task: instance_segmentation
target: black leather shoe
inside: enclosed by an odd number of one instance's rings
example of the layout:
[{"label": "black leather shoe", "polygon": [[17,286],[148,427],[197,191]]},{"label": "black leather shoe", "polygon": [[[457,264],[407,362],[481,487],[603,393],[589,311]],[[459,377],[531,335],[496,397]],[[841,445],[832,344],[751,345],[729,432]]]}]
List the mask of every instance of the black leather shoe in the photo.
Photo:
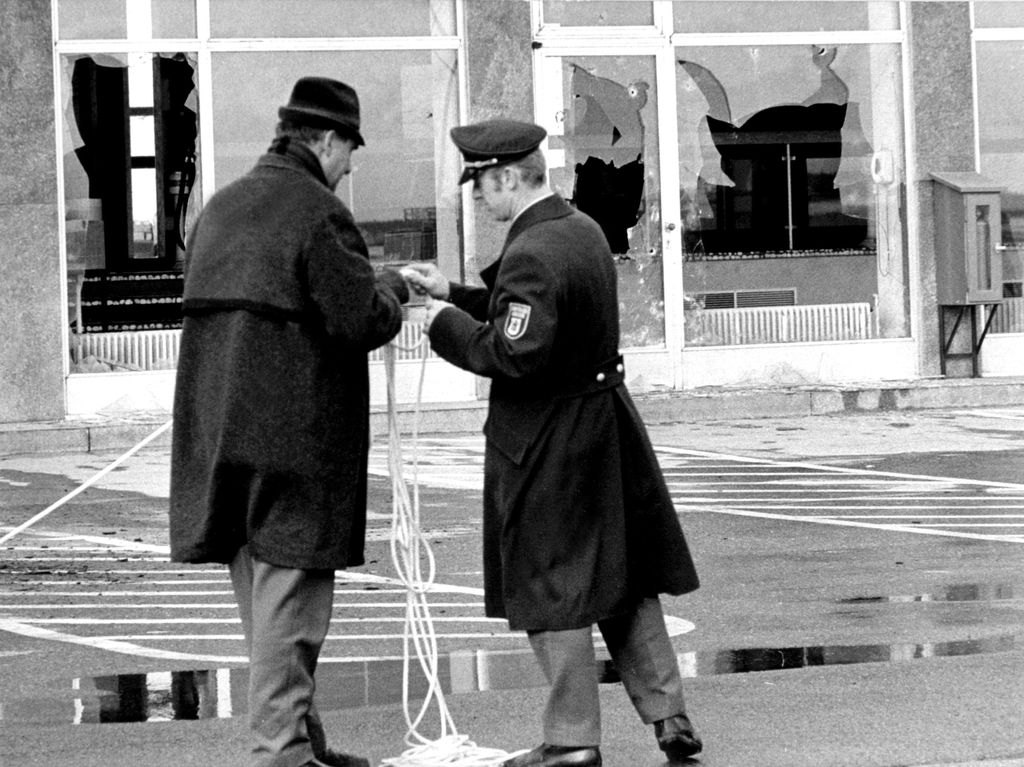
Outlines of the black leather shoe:
[{"label": "black leather shoe", "polygon": [[369,761],[364,758],[351,755],[328,748],[324,753],[316,756],[316,761],[328,767],[370,767]]},{"label": "black leather shoe", "polygon": [[693,726],[685,714],[680,714],[654,723],[655,734],[660,749],[673,761],[682,760],[701,752],[703,745],[699,737],[695,734]]},{"label": "black leather shoe", "polygon": [[542,744],[529,752],[512,758],[502,763],[501,767],[601,767],[603,761],[598,747],[559,746]]}]

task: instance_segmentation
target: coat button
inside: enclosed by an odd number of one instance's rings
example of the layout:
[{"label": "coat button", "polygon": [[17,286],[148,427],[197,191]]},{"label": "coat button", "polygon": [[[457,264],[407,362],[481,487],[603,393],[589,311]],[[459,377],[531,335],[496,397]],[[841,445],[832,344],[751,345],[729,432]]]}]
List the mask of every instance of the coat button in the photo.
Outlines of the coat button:
[{"label": "coat button", "polygon": [[624,368],[623,364],[619,363],[616,367],[617,372],[621,373],[624,372]]},{"label": "coat button", "polygon": [[596,380],[599,382],[603,382],[604,381],[606,376],[603,372],[599,372],[596,376]]}]

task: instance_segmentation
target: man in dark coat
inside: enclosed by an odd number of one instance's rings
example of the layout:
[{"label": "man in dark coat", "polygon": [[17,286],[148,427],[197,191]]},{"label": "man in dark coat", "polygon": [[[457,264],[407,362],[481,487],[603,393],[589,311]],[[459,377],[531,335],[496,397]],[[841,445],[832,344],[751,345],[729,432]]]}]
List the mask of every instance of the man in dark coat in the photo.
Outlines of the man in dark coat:
[{"label": "man in dark coat", "polygon": [[544,743],[531,751],[507,760],[506,767],[591,767],[601,764],[599,693],[591,628],[596,622],[642,720],[654,724],[659,746],[674,759],[700,752],[701,745],[686,715],[679,670],[661,610],[659,594],[682,594],[698,588],[698,580],[679,521],[645,429],[622,380],[616,275],[608,243],[597,224],[550,191],[540,144],[546,134],[541,127],[505,119],[452,129],[452,137],[465,159],[462,181],[474,181],[474,198],[482,201],[497,220],[512,222],[501,256],[480,274],[485,288],[449,283],[434,265],[415,264],[402,271],[415,291],[427,294],[428,332],[433,350],[455,365],[491,379],[489,413],[485,424],[484,549],[485,609],[488,616],[507,618],[511,629],[524,630],[552,687],[544,715]]},{"label": "man in dark coat", "polygon": [[335,569],[364,564],[369,404],[368,352],[392,339],[400,330],[408,289],[398,272],[374,273],[365,244],[349,211],[333,191],[351,168],[351,153],[364,142],[359,130],[359,104],[355,91],[339,81],[316,77],[299,79],[280,115],[276,139],[252,171],[211,197],[190,234],[186,256],[184,319],[174,407],[170,519],[172,561],[229,563],[250,658],[250,713],[255,767],[294,767],[323,764],[368,767],[367,760],[328,750],[313,700],[315,666],[331,620]]}]

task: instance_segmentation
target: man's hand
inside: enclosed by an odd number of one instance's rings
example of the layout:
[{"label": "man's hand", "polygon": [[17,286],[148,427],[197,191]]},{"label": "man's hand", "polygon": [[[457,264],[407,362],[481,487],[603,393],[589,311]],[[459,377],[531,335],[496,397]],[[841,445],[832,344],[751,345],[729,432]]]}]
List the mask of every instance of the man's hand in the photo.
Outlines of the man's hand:
[{"label": "man's hand", "polygon": [[412,291],[420,295],[425,295],[435,299],[447,299],[449,295],[449,282],[434,263],[415,263],[403,267],[400,271]]},{"label": "man's hand", "polygon": [[433,321],[440,312],[444,309],[453,306],[452,304],[442,300],[431,298],[428,294],[425,305],[425,318],[424,331],[428,332]]}]

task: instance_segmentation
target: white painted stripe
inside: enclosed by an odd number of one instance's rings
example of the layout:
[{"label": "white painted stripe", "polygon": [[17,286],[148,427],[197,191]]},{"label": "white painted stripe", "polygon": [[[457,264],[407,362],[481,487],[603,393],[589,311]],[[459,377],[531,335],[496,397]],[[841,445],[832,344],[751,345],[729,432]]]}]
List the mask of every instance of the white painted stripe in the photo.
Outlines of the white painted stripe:
[{"label": "white painted stripe", "polygon": [[[46,552],[50,553],[69,552],[79,553],[94,552],[106,553],[110,551],[112,547],[84,546],[68,546],[46,545],[33,546],[29,545],[22,545],[18,546],[11,546],[5,547],[5,551],[28,552]],[[48,557],[52,559],[57,557]]]},{"label": "white painted stripe", "polygon": [[[97,638],[119,641],[159,641],[163,642],[180,640],[185,641],[244,641],[244,634],[187,634],[163,635],[141,634],[139,635],[111,635]],[[524,639],[524,632],[508,631],[499,634],[491,633],[435,633],[436,639],[493,639],[504,640],[513,639],[518,641]],[[344,642],[358,641],[401,640],[405,638],[405,634],[328,634],[325,640]],[[695,625],[689,621],[666,615],[665,620],[670,636],[676,636],[694,631]],[[600,637],[599,632],[595,631],[595,637]]]},{"label": "white painted stripe", "polygon": [[139,625],[181,625],[192,624],[196,625],[215,624],[240,624],[240,618],[177,618],[173,619],[153,618],[130,619],[124,618],[19,618],[19,622],[35,625],[108,625],[112,624]]},{"label": "white painted stripe", "polygon": [[[24,617],[19,621],[25,621],[30,623],[51,621],[55,623],[66,625],[80,624],[84,626],[108,623],[165,623],[172,624],[201,623],[207,619],[182,619],[178,620],[140,619],[131,621],[118,619],[88,619],[88,617],[76,617],[76,619],[57,619],[53,616],[48,619],[30,619]],[[114,610],[135,609],[134,605],[120,604],[5,604],[2,608],[6,610],[48,610],[109,609]],[[138,609],[168,610],[179,609],[238,609],[238,605],[230,604],[145,604]],[[335,617],[330,623],[355,624],[379,623],[386,624],[397,624],[407,620],[402,617],[373,616],[375,617]],[[451,617],[433,616],[432,620],[437,623],[456,623],[462,621],[469,623],[481,623],[503,620],[496,617],[488,617],[468,615],[464,617],[455,616]]]},{"label": "white painted stripe", "polygon": [[962,478],[949,478],[926,475],[879,471],[822,465],[804,462],[776,461],[769,459],[754,458],[728,454],[669,447],[657,446],[655,450],[673,455],[701,455],[738,462],[743,462],[755,464],[815,469],[828,473],[900,478],[936,482],[954,482],[958,484],[991,487],[1006,487],[1024,491],[1024,483],[1014,483]]},{"label": "white painted stripe", "polygon": [[143,647],[130,643],[107,640],[100,638],[82,637],[66,634],[8,619],[0,618],[0,630],[31,638],[58,641],[134,656],[168,660],[184,660],[226,663],[248,663],[246,656],[232,656],[200,655],[188,653],[173,652]]},{"label": "white painted stripe", "polygon": [[[19,623],[27,625],[234,625],[240,625],[240,619],[189,618],[185,619],[120,619],[116,620],[75,618],[69,619],[39,618],[41,619],[20,619]],[[666,614],[665,620],[670,636],[677,636],[694,630],[695,626],[692,622]],[[491,618],[460,619],[452,618],[446,622],[492,623],[507,627],[505,619]],[[359,635],[343,634],[342,638],[351,638],[359,636],[370,639],[379,638],[388,635],[378,634]],[[331,625],[349,622],[364,623],[373,621],[346,621],[332,618]],[[174,638],[179,635],[151,635],[155,638]],[[479,635],[482,636],[498,636],[491,633]],[[522,633],[513,631],[505,629],[510,633]],[[196,635],[201,638],[208,635]],[[3,628],[1,619],[0,628]]]},{"label": "white painted stripe", "polygon": [[1024,518],[1024,515],[982,514],[973,515],[971,514],[937,514],[933,515],[921,514],[910,514],[906,515],[822,515],[836,518],[847,519],[990,519],[1017,519]]},{"label": "white painted stripe", "polygon": [[[896,496],[903,500],[920,500],[924,501],[937,499],[987,502],[994,497],[1003,500],[1024,500],[1024,495],[1002,493],[997,489],[986,489],[972,495],[950,495],[958,490],[954,487],[938,488],[926,495],[906,495],[912,491],[879,485],[877,493],[866,495],[847,495],[866,492],[860,487],[839,487],[822,491],[806,488],[802,488],[799,495],[781,495],[786,491],[779,488],[760,489],[756,487],[746,487],[735,489],[717,489],[710,491],[715,496],[738,494],[766,495],[783,500],[817,500],[823,497],[841,497],[846,500],[873,500],[881,496]],[[692,488],[687,488],[684,483],[668,482],[671,492],[688,493],[701,492],[701,485],[697,485]]]},{"label": "white painted stripe", "polygon": [[[902,502],[914,502],[907,505],[925,507],[937,501],[958,501],[960,505],[969,508],[987,508],[995,501],[1017,500],[1013,497],[997,496],[973,496],[963,497],[938,495],[931,497],[904,496],[898,493],[882,493],[866,496],[852,496],[828,494],[807,494],[803,496],[786,496],[767,493],[763,496],[737,497],[732,493],[741,491],[716,491],[712,493],[698,494],[679,492],[674,488],[669,488],[673,497],[684,498],[693,501],[744,503],[789,502],[803,504],[814,504],[836,502],[850,502],[857,501],[868,505],[881,499],[898,500]],[[1024,508],[1024,504],[1013,504],[1014,507]]]},{"label": "white painted stripe", "polygon": [[[144,596],[152,598],[177,596],[186,597],[229,594],[233,592],[213,591],[186,591],[178,592],[140,589],[135,591],[106,592],[102,591],[46,591],[46,597],[83,597],[94,598]],[[404,609],[407,605],[405,600],[396,600],[391,602],[334,602],[335,609],[367,608],[387,608]],[[484,602],[429,602],[430,608],[483,608]],[[38,594],[15,591],[0,591],[0,598],[38,598]],[[165,606],[177,606],[172,603]]]},{"label": "white painted stripe", "polygon": [[951,523],[937,522],[929,525],[936,528],[943,527],[956,527],[960,528],[971,527],[994,527],[1007,528],[1024,527],[1024,523]]},{"label": "white painted stripe", "polygon": [[951,537],[1017,543],[1024,543],[1024,539],[1017,536],[1000,536],[941,530],[915,525],[874,524],[824,516],[801,516],[789,514],[775,514],[758,511],[729,508],[721,506],[698,507],[702,511],[737,516],[785,521],[801,522],[895,532],[902,532],[943,537]]},{"label": "white painted stripe", "polygon": [[849,485],[862,492],[865,487],[873,487],[886,492],[898,492],[901,488],[915,491],[946,488],[953,490],[958,488],[955,480],[907,483],[886,483],[873,478],[837,479],[818,474],[819,479],[807,480],[776,480],[741,482],[735,481],[707,481],[693,482],[673,480],[669,483],[672,487],[687,488],[718,487],[718,486],[747,488],[766,487],[772,489],[792,486],[814,490],[829,490]]},{"label": "white painted stripe", "polygon": [[[165,544],[148,544],[143,542],[126,540],[108,536],[70,535],[45,531],[34,531],[35,536],[52,539],[67,540],[77,540],[82,542],[99,544],[101,548],[96,550],[107,550],[112,547],[138,551],[150,551],[163,554],[169,554],[169,546]],[[93,550],[81,548],[80,550]]]},{"label": "white painted stripe", "polygon": [[[671,498],[680,503],[703,503],[707,504],[724,503],[731,505],[747,504],[756,505],[767,505],[785,502],[793,504],[797,507],[814,508],[831,508],[840,502],[859,501],[850,505],[856,508],[876,508],[876,502],[886,496],[878,496],[871,498],[837,498],[833,500],[818,498],[770,498],[756,497],[752,498],[734,497],[723,498],[716,495],[678,495],[673,493]],[[1019,508],[1024,509],[1024,505],[995,505],[984,499],[975,499],[977,503],[967,502],[960,502],[951,506],[945,505],[939,506],[924,499],[920,501],[906,504],[901,507],[913,510],[917,509],[926,510],[930,508],[958,508],[966,511],[975,509],[982,511],[993,508]],[[902,501],[907,500],[897,495],[896,500]],[[1007,516],[1022,516],[1020,513]]]},{"label": "white painted stripe", "polygon": [[[133,642],[157,642],[190,641],[229,641],[244,642],[244,634],[178,634],[158,635],[142,634],[140,635],[106,635],[98,638],[116,641]],[[437,639],[487,639],[504,640],[513,639],[521,642],[525,636],[521,633],[443,633],[435,632],[433,636]],[[337,642],[403,640],[405,634],[367,634],[339,635],[329,634],[324,641]]]},{"label": "white painted stripe", "polygon": [[85,604],[74,603],[70,604],[44,604],[22,605],[6,604],[1,606],[3,610],[81,610],[103,609],[114,610],[150,610],[157,609],[174,610],[229,609],[236,610],[238,606],[234,603],[229,604],[215,603],[167,604],[97,604],[89,603]]},{"label": "white painted stripe", "polygon": [[[68,643],[96,648],[128,655],[168,660],[178,660],[225,664],[244,664],[248,662],[247,656],[235,656],[174,652],[144,647],[131,643],[101,638],[81,637],[57,632],[36,626],[31,626],[15,621],[0,618],[0,630],[28,637]],[[403,660],[405,654],[393,655],[376,655],[357,657],[351,655],[333,656],[323,653],[318,660],[318,664],[333,663],[362,663],[387,660]],[[692,628],[692,623],[675,618],[669,621],[670,616],[666,616],[666,622],[671,637],[677,634],[681,623]],[[371,636],[366,639],[380,640],[380,636]],[[521,638],[523,634],[509,634]],[[147,642],[153,638],[147,637]]]},{"label": "white painted stripe", "polygon": [[[770,471],[766,469],[775,467],[765,467],[765,470],[760,470],[759,467],[749,467],[749,469],[735,471],[703,472],[695,472],[687,471],[678,473],[678,476],[695,477],[721,477],[725,476],[748,477],[764,477],[781,476],[785,477],[808,476],[820,476],[821,471]],[[677,476],[672,472],[663,472],[669,476]]]},{"label": "white painted stripe", "polygon": [[[139,582],[147,586],[153,586],[172,585],[176,586],[191,585],[231,584],[229,579],[186,579],[179,578],[166,580],[158,579],[148,579]],[[334,589],[334,595],[375,597],[389,594],[404,595],[408,593],[408,589],[377,588],[369,590],[365,589]],[[19,580],[18,584],[44,587],[51,586],[67,586],[62,573],[62,580],[45,579],[29,580]],[[110,580],[92,578],[80,584],[84,586],[123,585],[123,580],[119,579]],[[163,571],[141,571],[127,571],[134,574],[143,573],[158,573]],[[209,593],[230,594],[232,590],[226,590]],[[198,591],[190,591],[182,593],[194,594],[203,593]],[[443,587],[438,587],[436,591],[443,592],[447,590]],[[103,591],[103,595],[111,595],[112,591]],[[139,590],[125,593],[145,593]],[[151,593],[163,593],[155,590]],[[84,592],[73,592],[78,595]],[[55,592],[47,592],[51,595]],[[104,571],[110,573],[115,571]]]},{"label": "white painted stripe", "polygon": [[[833,494],[842,493],[846,484],[848,493],[863,493],[875,488],[880,493],[891,495],[901,493],[919,493],[935,487],[937,495],[943,485],[951,491],[956,488],[956,483],[951,481],[938,485],[908,484],[885,484],[869,479],[841,479],[834,481],[823,479],[819,481],[799,481],[788,482],[781,479],[775,479],[765,482],[684,482],[676,480],[669,482],[669,487],[684,493],[708,492],[706,487],[738,487],[742,493],[755,493],[757,487],[768,487],[770,491],[784,491],[793,487],[805,488],[808,493]],[[716,489],[715,493],[729,492]]]},{"label": "white painted stripe", "polygon": [[[47,556],[35,556],[30,560],[24,560],[23,564],[35,567],[40,564],[54,561],[63,563],[76,562],[86,563],[111,562],[125,563],[128,562],[142,562],[146,563],[159,562],[170,562],[169,558],[163,557],[147,557],[113,556],[107,557],[97,556],[85,557],[55,556],[51,557]],[[9,551],[10,547],[5,547],[4,551]],[[53,549],[43,549],[48,552]]]},{"label": "white painted stripe", "polygon": [[969,410],[967,411],[954,411],[961,415],[966,415],[984,418],[1004,419],[1015,420],[1024,420],[1024,413],[1017,411],[981,410]]},{"label": "white painted stripe", "polygon": [[[812,508],[807,504],[782,503],[777,504],[761,500],[748,504],[753,507],[768,509],[798,509],[804,511],[814,510],[816,508],[823,510],[836,509],[865,509],[869,504],[827,504]],[[883,510],[888,509],[911,509],[920,508],[920,506],[897,504],[870,504],[870,508]],[[978,508],[993,509],[1009,509],[1024,508],[1024,506],[1017,504],[989,504]],[[963,504],[927,504],[928,509],[964,509]],[[673,497],[673,501],[681,504],[693,502],[690,499]],[[738,503],[733,499],[728,499],[728,503]],[[714,503],[713,499],[709,502]]]}]

